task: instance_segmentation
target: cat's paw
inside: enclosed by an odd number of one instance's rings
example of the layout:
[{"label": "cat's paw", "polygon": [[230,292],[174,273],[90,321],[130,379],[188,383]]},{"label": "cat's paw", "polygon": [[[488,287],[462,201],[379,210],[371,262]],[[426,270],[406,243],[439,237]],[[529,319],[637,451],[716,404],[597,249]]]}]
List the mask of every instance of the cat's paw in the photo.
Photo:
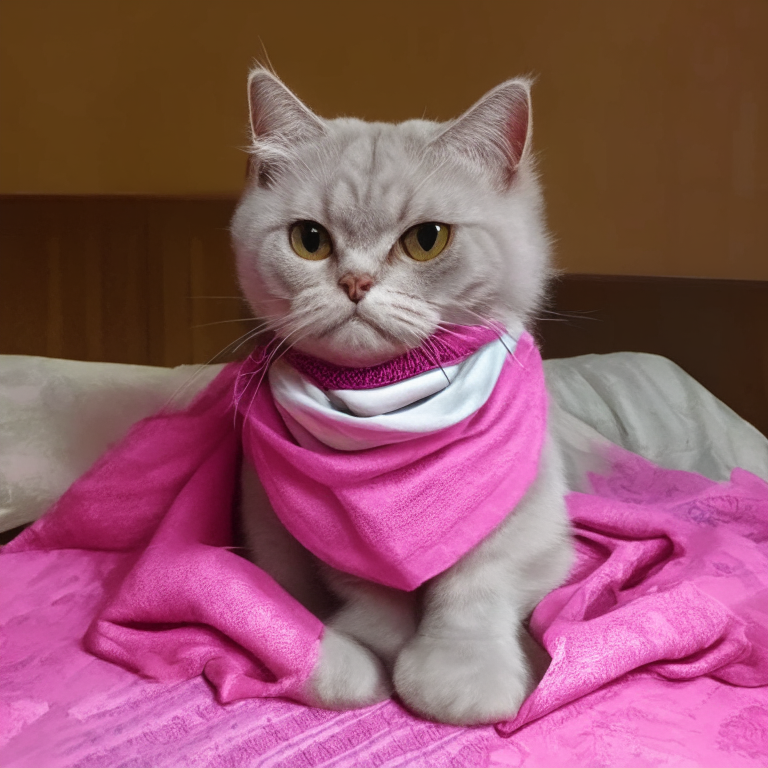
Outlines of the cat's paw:
[{"label": "cat's paw", "polygon": [[391,685],[382,663],[372,652],[350,637],[327,626],[321,640],[319,658],[310,680],[309,704],[327,709],[344,710],[365,707],[389,698],[391,691]]},{"label": "cat's paw", "polygon": [[526,660],[516,639],[472,639],[440,638],[418,635],[402,649],[395,665],[393,680],[396,691],[407,706],[428,719],[458,725],[474,725],[495,723],[514,717],[534,684]]},{"label": "cat's paw", "polygon": [[401,649],[414,635],[416,631],[415,612],[413,606],[413,596],[407,593],[395,594],[383,593],[376,599],[369,595],[367,599],[347,603],[328,620],[327,625],[356,640],[370,649],[380,658],[390,672]]}]

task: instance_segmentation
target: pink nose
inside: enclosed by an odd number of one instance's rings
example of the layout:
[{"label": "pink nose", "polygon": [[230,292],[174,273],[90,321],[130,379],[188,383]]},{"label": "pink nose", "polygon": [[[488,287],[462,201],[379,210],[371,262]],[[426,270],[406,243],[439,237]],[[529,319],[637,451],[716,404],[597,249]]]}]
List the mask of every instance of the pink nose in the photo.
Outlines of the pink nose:
[{"label": "pink nose", "polygon": [[350,300],[356,303],[360,301],[371,288],[373,284],[373,280],[371,276],[366,274],[359,275],[347,274],[339,280],[339,285],[343,287]]}]

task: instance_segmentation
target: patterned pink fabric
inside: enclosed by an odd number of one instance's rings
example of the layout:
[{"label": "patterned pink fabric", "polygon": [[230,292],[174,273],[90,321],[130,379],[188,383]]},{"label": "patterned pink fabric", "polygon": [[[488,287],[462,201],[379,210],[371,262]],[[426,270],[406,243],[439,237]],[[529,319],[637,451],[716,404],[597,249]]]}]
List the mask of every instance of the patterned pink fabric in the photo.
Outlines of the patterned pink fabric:
[{"label": "patterned pink fabric", "polygon": [[370,389],[387,385],[442,367],[454,365],[464,360],[484,345],[499,338],[503,331],[484,326],[467,326],[451,325],[437,330],[423,345],[387,362],[372,367],[356,368],[338,366],[294,350],[287,352],[286,358],[291,364],[311,381],[324,390],[353,390]]},{"label": "patterned pink fabric", "polygon": [[282,590],[269,576],[232,551],[232,511],[240,454],[239,438],[231,415],[234,368],[225,369],[186,412],[158,415],[138,423],[122,442],[109,451],[61,497],[48,514],[3,549],[3,553],[36,550],[81,550],[124,553],[108,598],[86,635],[85,646],[94,653],[154,679],[168,681],[181,680],[203,674],[216,688],[221,702],[252,696],[288,696],[302,701],[306,681],[314,666],[323,624]]},{"label": "patterned pink fabric", "polygon": [[[81,648],[82,635],[114,595],[142,552],[151,548],[137,533],[109,539],[110,524],[89,516],[87,504],[81,519],[44,518],[23,546],[13,543],[0,553],[0,619],[4,634],[0,664],[0,763],[6,768],[98,768],[106,765],[165,766],[323,766],[339,768],[374,765],[413,767],[563,768],[689,766],[764,768],[768,741],[768,484],[738,469],[728,483],[716,483],[694,474],[664,470],[617,448],[611,475],[594,478],[594,495],[574,494],[568,499],[579,544],[579,559],[569,585],[549,595],[536,610],[530,626],[554,656],[548,673],[514,722],[498,726],[505,739],[489,728],[464,729],[432,724],[407,714],[394,700],[357,712],[330,713],[279,699],[247,699],[222,707],[191,665],[178,669],[182,682],[157,684],[88,654]],[[136,496],[126,494],[122,528],[138,513]],[[98,543],[87,549],[80,524],[96,524]],[[159,634],[172,627],[138,622],[127,628]],[[169,562],[170,570],[187,574],[183,560]],[[178,578],[170,580],[169,593],[180,588]]]},{"label": "patterned pink fabric", "polygon": [[512,733],[518,728],[639,669],[671,681],[684,681],[708,676],[731,685],[753,687],[768,685],[768,483],[743,470],[735,469],[729,484],[718,484],[693,473],[661,469],[642,458],[616,448],[613,472],[607,477],[592,477],[594,494],[570,494],[568,507],[576,530],[579,559],[569,584],[548,595],[537,607],[531,619],[531,631],[552,656],[552,662],[543,680],[512,722],[499,725],[500,733]]}]

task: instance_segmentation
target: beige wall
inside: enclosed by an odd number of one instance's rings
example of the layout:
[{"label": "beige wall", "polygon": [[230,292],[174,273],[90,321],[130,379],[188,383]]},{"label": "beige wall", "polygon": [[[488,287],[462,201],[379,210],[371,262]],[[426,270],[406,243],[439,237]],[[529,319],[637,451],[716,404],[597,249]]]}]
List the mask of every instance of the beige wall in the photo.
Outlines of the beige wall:
[{"label": "beige wall", "polygon": [[768,279],[768,2],[762,0],[572,0],[388,2],[190,0],[5,0],[0,5],[0,193],[211,195],[236,195],[243,179],[244,157],[238,148],[245,140],[244,80],[250,60],[262,55],[262,41],[277,72],[317,111],[325,115],[353,114],[371,119],[397,120],[420,115],[441,119],[457,114],[488,88],[510,75],[532,72],[540,76],[534,94],[536,136],[560,264],[569,271]]}]

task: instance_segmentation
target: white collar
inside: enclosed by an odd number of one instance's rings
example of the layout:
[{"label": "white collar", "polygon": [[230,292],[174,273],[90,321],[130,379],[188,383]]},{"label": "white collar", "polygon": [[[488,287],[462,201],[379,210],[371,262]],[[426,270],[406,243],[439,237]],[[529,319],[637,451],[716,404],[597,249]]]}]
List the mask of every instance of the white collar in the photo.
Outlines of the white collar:
[{"label": "white collar", "polygon": [[515,350],[517,341],[507,336],[486,345],[461,363],[442,370],[437,369],[384,387],[364,390],[337,390],[326,392],[310,382],[282,358],[271,366],[268,375],[273,397],[295,439],[305,447],[317,447],[317,443],[337,450],[354,451],[405,441],[416,435],[432,433],[454,425],[470,416],[482,407],[491,395],[507,356]]}]

